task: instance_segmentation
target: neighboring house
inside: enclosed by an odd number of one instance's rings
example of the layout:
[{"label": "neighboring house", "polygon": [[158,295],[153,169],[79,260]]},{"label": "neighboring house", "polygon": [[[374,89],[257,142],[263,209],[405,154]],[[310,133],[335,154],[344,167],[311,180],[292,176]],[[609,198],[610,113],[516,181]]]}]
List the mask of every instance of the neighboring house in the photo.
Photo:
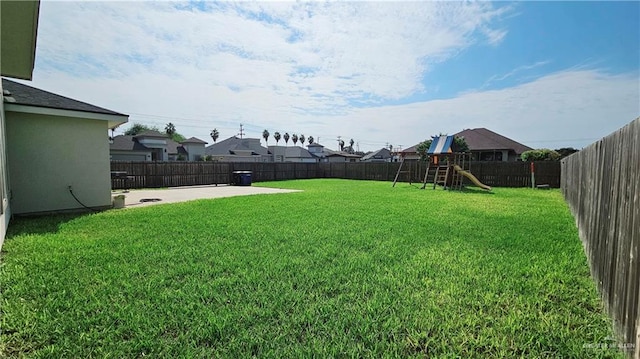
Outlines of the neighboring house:
[{"label": "neighboring house", "polygon": [[356,162],[362,157],[359,155],[353,154],[342,151],[336,151],[330,150],[326,148],[322,145],[318,143],[313,143],[307,146],[309,153],[316,158],[318,162]]},{"label": "neighboring house", "polygon": [[318,159],[309,152],[308,150],[298,146],[294,146],[290,147],[286,146],[269,146],[268,149],[272,156],[272,162],[290,162],[309,163],[313,163],[318,162]]},{"label": "neighboring house", "polygon": [[404,160],[409,161],[416,161],[420,159],[420,156],[417,152],[417,147],[420,145],[418,144],[415,145],[410,147],[403,150],[399,153],[401,158],[404,158]]},{"label": "neighboring house", "polygon": [[318,143],[312,143],[308,145],[307,144],[308,151],[310,154],[316,158],[318,162],[327,162],[327,158],[326,158],[329,153],[325,151],[324,146]]},{"label": "neighboring house", "polygon": [[[531,150],[531,148],[487,129],[485,128],[477,128],[475,129],[467,129],[455,134],[456,136],[464,138],[469,147],[473,160],[486,161],[520,161],[520,156],[524,151]],[[418,160],[420,157],[417,150],[419,143],[400,152],[401,156],[406,160]]]},{"label": "neighboring house", "polygon": [[393,157],[390,150],[387,148],[381,148],[380,150],[367,154],[360,159],[361,162],[391,162]]},{"label": "neighboring house", "polygon": [[485,128],[477,128],[473,129],[466,129],[454,135],[464,138],[472,154],[473,159],[481,161],[517,161],[521,160],[520,155],[524,152],[533,149],[527,146]]},{"label": "neighboring house", "polygon": [[152,161],[152,150],[141,144],[135,140],[134,136],[126,135],[120,135],[113,138],[110,145],[110,158],[114,161]]},{"label": "neighboring house", "polygon": [[120,135],[113,138],[110,147],[110,152],[111,160],[118,161],[179,161],[177,160],[196,161],[201,160],[204,154],[206,142],[194,137],[179,143],[172,140],[165,134],[153,130],[151,131],[145,131],[135,136],[127,135]]},{"label": "neighboring house", "polygon": [[360,155],[353,154],[342,151],[338,151],[324,150],[328,153],[326,156],[327,162],[357,162],[361,159]]},{"label": "neighboring house", "polygon": [[211,160],[225,162],[270,162],[272,159],[268,149],[260,145],[260,139],[248,138],[240,138],[233,136],[222,141],[216,143],[205,148],[205,155],[211,156]]},{"label": "neighboring house", "polygon": [[180,146],[186,153],[186,161],[197,161],[202,160],[205,154],[205,146],[207,142],[202,140],[195,137],[193,137],[181,142]]}]

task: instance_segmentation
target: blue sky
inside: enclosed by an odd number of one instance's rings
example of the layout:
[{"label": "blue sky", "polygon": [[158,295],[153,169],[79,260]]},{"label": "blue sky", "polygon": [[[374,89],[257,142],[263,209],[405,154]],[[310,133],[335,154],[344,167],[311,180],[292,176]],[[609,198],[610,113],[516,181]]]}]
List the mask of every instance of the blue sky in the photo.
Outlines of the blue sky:
[{"label": "blue sky", "polygon": [[595,2],[525,2],[505,5],[511,7],[510,15],[498,23],[509,31],[498,46],[479,44],[469,48],[459,55],[441,64],[425,76],[425,82],[441,84],[428,98],[450,98],[470,89],[484,90],[506,88],[530,81],[546,74],[573,68],[597,69],[614,74],[638,70],[640,59],[640,10],[638,2],[613,2],[606,4]]},{"label": "blue sky", "polygon": [[[236,134],[241,122],[248,137],[261,137],[262,130],[311,135],[330,148],[336,148],[337,137],[356,140],[361,150],[375,150],[387,144],[406,148],[438,133],[455,133],[466,128],[485,127],[534,148],[584,147],[640,116],[640,2],[262,2],[258,3],[168,2],[76,2],[43,0],[41,5],[33,86],[131,115],[130,121],[161,127],[172,121],[180,133],[210,141],[209,130],[217,127],[223,139]],[[115,131],[122,134],[128,125]]]}]

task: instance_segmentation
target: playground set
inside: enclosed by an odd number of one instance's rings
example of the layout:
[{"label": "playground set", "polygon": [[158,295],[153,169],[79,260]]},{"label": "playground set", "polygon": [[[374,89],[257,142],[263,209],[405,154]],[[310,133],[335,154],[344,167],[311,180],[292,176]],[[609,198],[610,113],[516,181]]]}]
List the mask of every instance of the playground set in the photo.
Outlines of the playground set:
[{"label": "playground set", "polygon": [[[444,135],[437,137],[433,137],[431,145],[427,151],[429,162],[424,178],[421,189],[425,189],[428,183],[433,183],[433,190],[439,185],[448,190],[463,190],[464,178],[468,179],[475,185],[486,190],[491,191],[491,187],[482,183],[469,171],[470,165],[470,153],[453,152],[454,136],[449,136]],[[394,179],[393,185],[394,187],[401,173],[409,173],[409,181],[411,181],[410,171],[403,171],[404,158],[402,158],[401,163]]]}]

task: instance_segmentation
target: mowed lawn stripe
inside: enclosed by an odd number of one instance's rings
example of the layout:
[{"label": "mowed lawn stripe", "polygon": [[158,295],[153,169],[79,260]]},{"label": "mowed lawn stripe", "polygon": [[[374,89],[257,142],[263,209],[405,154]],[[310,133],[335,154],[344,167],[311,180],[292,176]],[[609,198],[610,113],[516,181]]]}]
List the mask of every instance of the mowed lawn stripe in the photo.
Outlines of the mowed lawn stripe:
[{"label": "mowed lawn stripe", "polygon": [[111,211],[90,215],[15,219],[4,245],[0,275],[2,309],[0,350],[8,357],[252,357],[328,356],[333,357],[515,357],[602,357],[621,356],[613,350],[595,349],[590,344],[607,342],[611,324],[602,310],[573,221],[558,191],[495,188],[493,192],[420,190],[402,183],[392,188],[390,183],[325,179],[256,184],[304,190],[294,193],[216,199]]}]

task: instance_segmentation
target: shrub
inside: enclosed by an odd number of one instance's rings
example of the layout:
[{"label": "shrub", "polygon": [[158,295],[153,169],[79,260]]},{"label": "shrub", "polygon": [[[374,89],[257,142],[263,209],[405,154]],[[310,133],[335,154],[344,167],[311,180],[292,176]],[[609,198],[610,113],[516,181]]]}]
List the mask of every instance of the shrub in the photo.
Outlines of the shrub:
[{"label": "shrub", "polygon": [[521,159],[526,162],[533,161],[556,161],[560,159],[560,154],[554,150],[546,149],[536,149],[532,150],[526,151],[521,154]]}]

